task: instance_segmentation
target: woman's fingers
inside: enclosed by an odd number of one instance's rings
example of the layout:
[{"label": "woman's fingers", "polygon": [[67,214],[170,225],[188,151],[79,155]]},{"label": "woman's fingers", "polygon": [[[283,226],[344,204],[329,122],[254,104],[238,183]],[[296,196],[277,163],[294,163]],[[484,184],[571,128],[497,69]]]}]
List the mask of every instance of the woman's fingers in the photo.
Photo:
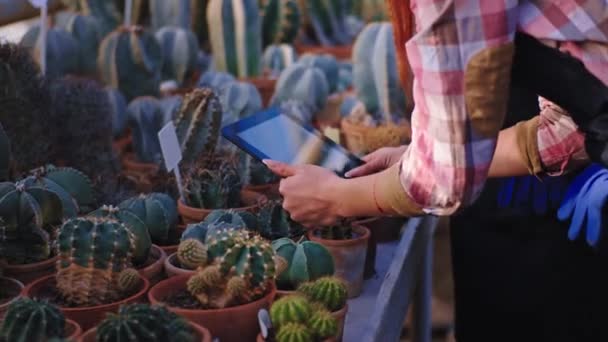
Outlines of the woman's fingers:
[{"label": "woman's fingers", "polygon": [[348,178],[359,177],[375,173],[380,170],[383,169],[383,165],[378,161],[380,160],[374,160],[362,165],[345,173],[345,176]]}]

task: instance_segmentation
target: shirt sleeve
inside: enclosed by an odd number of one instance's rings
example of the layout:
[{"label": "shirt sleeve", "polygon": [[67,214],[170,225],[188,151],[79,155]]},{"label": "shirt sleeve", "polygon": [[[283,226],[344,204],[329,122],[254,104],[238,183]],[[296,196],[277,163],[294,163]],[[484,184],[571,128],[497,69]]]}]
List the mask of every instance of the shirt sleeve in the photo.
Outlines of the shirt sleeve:
[{"label": "shirt sleeve", "polygon": [[401,160],[400,181],[406,195],[427,214],[450,215],[462,206],[472,203],[478,196],[484,185],[494,153],[498,133],[503,122],[507,104],[518,1],[468,1],[412,1],[411,5],[416,21],[417,33],[406,45],[407,54],[414,78],[414,99],[415,105],[412,115],[412,142]]}]

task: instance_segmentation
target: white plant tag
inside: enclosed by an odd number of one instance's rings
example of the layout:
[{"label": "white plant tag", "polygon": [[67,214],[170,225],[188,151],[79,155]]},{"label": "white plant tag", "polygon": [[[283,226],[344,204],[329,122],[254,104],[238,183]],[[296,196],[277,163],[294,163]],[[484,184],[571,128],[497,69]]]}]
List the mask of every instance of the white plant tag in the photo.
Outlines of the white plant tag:
[{"label": "white plant tag", "polygon": [[158,136],[165,165],[167,171],[174,171],[178,188],[181,199],[184,200],[184,195],[183,193],[181,176],[179,168],[179,164],[182,159],[182,154],[173,122],[169,122],[158,132]]}]

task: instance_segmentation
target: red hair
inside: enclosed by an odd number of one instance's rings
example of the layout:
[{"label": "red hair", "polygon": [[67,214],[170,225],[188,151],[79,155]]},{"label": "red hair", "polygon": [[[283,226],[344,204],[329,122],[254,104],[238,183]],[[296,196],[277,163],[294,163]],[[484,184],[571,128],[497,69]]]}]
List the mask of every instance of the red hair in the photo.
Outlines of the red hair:
[{"label": "red hair", "polygon": [[397,55],[397,62],[400,79],[407,96],[408,103],[413,105],[412,84],[413,79],[407,57],[407,53],[405,47],[406,42],[413,36],[414,30],[414,18],[410,6],[410,0],[386,0],[387,7],[390,15],[393,27],[394,37]]}]

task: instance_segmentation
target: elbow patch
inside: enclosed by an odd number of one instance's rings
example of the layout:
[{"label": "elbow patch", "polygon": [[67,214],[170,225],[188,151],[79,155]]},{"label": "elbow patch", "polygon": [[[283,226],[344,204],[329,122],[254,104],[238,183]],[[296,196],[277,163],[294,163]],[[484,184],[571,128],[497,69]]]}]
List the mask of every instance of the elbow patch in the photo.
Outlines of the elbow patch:
[{"label": "elbow patch", "polygon": [[413,201],[411,197],[407,195],[400,180],[400,173],[401,163],[396,163],[384,173],[378,176],[375,190],[377,202],[381,208],[385,209],[389,208],[391,212],[394,212],[401,216],[408,216],[406,217],[426,215],[420,206]]},{"label": "elbow patch", "polygon": [[535,175],[542,173],[544,171],[539,153],[537,138],[537,134],[540,116],[536,116],[530,120],[517,123],[516,126],[517,146],[520,154],[530,174]]}]

